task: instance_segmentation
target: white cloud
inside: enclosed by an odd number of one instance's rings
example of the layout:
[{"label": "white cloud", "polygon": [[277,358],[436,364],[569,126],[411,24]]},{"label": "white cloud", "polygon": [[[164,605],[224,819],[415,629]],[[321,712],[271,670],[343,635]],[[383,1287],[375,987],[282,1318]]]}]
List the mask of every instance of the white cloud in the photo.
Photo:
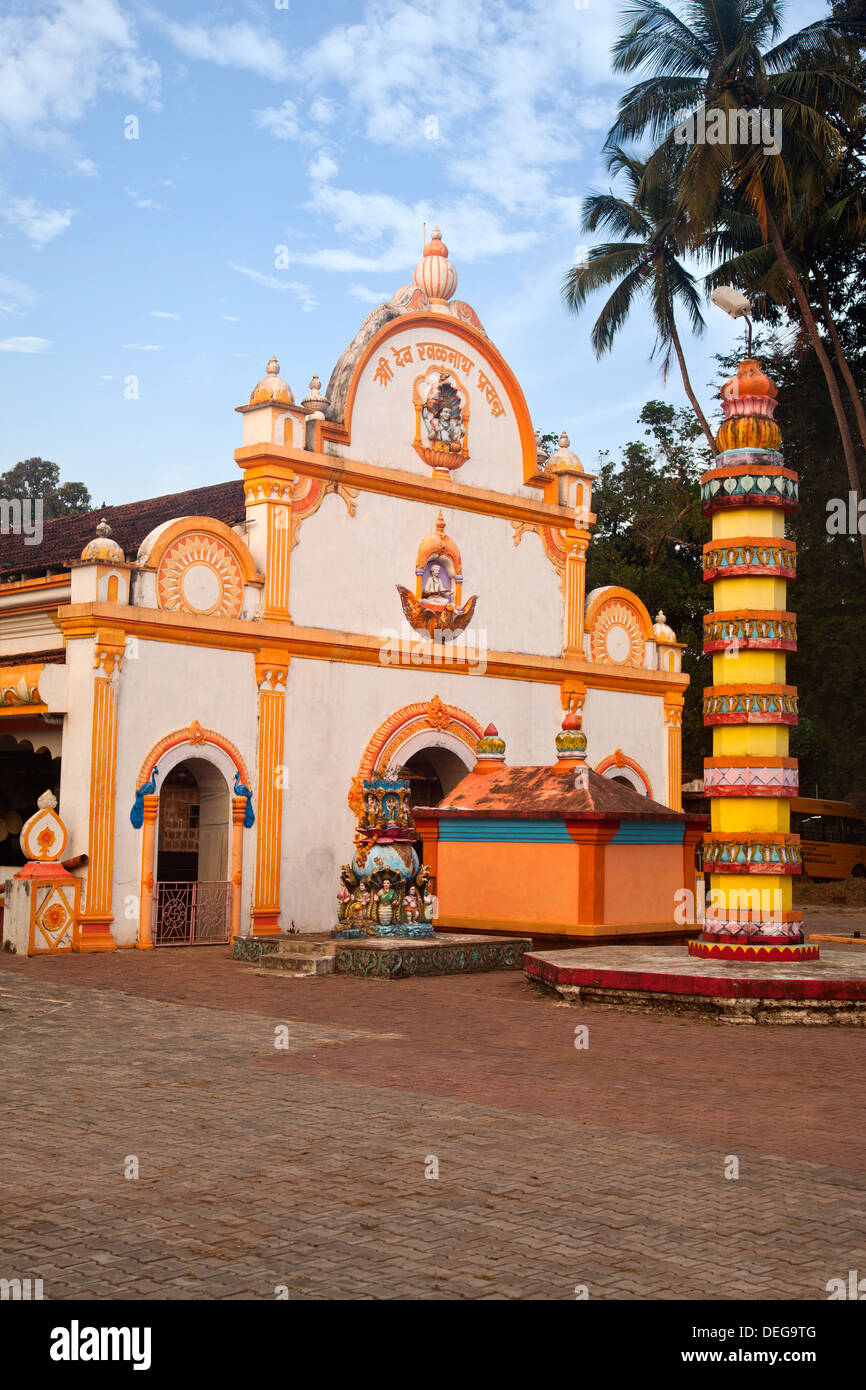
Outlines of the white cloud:
[{"label": "white cloud", "polygon": [[74,172],[84,177],[94,178],[99,176],[99,169],[97,164],[92,160],[88,158],[78,158],[74,160],[73,166]]},{"label": "white cloud", "polygon": [[240,318],[230,315],[226,314],[222,314],[221,316],[223,320],[232,323],[236,323],[240,322]]},{"label": "white cloud", "polygon": [[134,202],[136,207],[144,210],[163,211],[170,211],[166,206],[149,197],[141,195],[138,191],[125,187],[124,190],[130,199]]},{"label": "white cloud", "polygon": [[276,81],[285,79],[291,73],[291,62],[288,54],[267,32],[264,26],[256,27],[246,22],[224,25],[218,24],[208,28],[203,25],[185,25],[155,17],[172,42],[189,58],[253,72]]},{"label": "white cloud", "polygon": [[121,345],[123,350],[133,350],[140,351],[157,352],[162,350],[162,345],[127,343]]},{"label": "white cloud", "polygon": [[159,319],[173,320],[177,321],[181,319],[181,315],[179,313],[164,311],[149,311],[149,316]]},{"label": "white cloud", "polygon": [[339,171],[339,164],[327,153],[321,150],[310,163],[308,169],[311,178],[317,182],[325,182],[334,177]]},{"label": "white cloud", "polygon": [[304,310],[309,311],[318,306],[312,294],[310,286],[303,283],[283,280],[276,276],[262,273],[251,268],[235,264],[230,264],[232,269],[264,287],[283,292],[293,293],[299,300]]},{"label": "white cloud", "polygon": [[328,125],[334,120],[336,112],[336,107],[334,102],[327,98],[321,97],[313,101],[309,109],[309,113],[312,120],[317,124]]},{"label": "white cloud", "polygon": [[30,336],[23,336],[19,337],[11,337],[0,340],[0,351],[14,352],[28,354],[42,354],[50,351],[53,346],[51,341],[40,337]]},{"label": "white cloud", "polygon": [[360,300],[365,303],[374,304],[379,304],[388,300],[393,292],[393,290],[381,293],[370,289],[363,285],[355,283],[349,286],[348,290],[348,294]]},{"label": "white cloud", "polygon": [[[610,76],[609,51],[619,20],[612,5],[578,11],[573,0],[452,0],[366,0],[360,21],[333,25],[303,54],[295,76],[305,97],[254,113],[257,124],[280,138],[312,142],[311,122],[334,125],[338,115],[347,140],[360,134],[367,143],[410,155],[430,171],[428,196],[411,205],[390,194],[332,188],[337,159],[321,150],[309,163],[311,194],[305,210],[319,214],[340,236],[343,243],[299,249],[294,259],[326,270],[361,273],[404,270],[420,253],[422,221],[439,222],[462,262],[538,246],[555,230],[579,228],[583,141],[594,147],[613,115],[621,81]],[[436,81],[430,82],[431,54],[436,54]]]},{"label": "white cloud", "polygon": [[138,101],[152,103],[158,93],[159,69],[155,62],[139,52],[134,30],[115,0],[59,0],[50,13],[34,14],[32,5],[19,5],[18,12],[0,17],[0,126],[24,141],[50,146],[64,143],[63,127],[80,120],[102,92],[120,92]]},{"label": "white cloud", "polygon": [[36,248],[41,248],[68,229],[74,214],[72,209],[61,210],[48,208],[37,203],[33,196],[21,197],[0,197],[0,216],[9,224],[23,233]]},{"label": "white cloud", "polygon": [[19,315],[39,297],[31,287],[23,283],[0,275],[0,315]]},{"label": "white cloud", "polygon": [[293,140],[298,138],[300,134],[300,124],[298,118],[297,108],[294,102],[288,99],[278,107],[271,107],[253,111],[254,122],[259,128],[267,131],[276,138],[283,140]]}]

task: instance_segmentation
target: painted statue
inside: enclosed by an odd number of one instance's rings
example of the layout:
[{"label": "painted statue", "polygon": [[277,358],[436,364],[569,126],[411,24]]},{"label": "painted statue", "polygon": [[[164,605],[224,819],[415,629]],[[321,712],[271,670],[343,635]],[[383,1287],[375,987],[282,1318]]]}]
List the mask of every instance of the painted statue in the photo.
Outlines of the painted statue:
[{"label": "painted statue", "polygon": [[418,838],[409,801],[410,785],[396,768],[389,768],[386,775],[365,780],[355,837],[355,852],[351,864],[341,867],[341,884],[337,894],[338,918],[334,934],[339,937],[388,936],[432,936],[432,914],[428,913],[424,893],[430,882],[430,867],[421,865],[415,848]]}]

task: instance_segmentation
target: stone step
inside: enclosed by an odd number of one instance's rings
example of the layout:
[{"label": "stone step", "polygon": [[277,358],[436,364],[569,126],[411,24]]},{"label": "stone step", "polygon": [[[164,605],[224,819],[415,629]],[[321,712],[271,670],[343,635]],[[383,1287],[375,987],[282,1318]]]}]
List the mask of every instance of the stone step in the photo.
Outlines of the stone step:
[{"label": "stone step", "polygon": [[306,953],[297,952],[284,954],[276,953],[262,957],[257,973],[280,973],[292,975],[326,975],[334,972],[334,954]]},{"label": "stone step", "polygon": [[295,937],[281,938],[274,956],[286,958],[300,956],[334,956],[337,943],[335,939],[312,939],[300,935]]}]

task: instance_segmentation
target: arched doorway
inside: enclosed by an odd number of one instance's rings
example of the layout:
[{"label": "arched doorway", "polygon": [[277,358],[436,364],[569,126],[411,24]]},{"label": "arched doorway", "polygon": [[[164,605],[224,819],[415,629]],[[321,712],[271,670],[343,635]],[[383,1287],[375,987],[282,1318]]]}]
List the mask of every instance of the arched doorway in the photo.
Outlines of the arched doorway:
[{"label": "arched doorway", "polygon": [[3,734],[0,738],[0,883],[25,864],[26,860],[19,842],[19,834],[24,823],[36,812],[38,797],[48,789],[59,797],[61,759],[40,742],[37,734],[33,739],[17,734]]},{"label": "arched doorway", "polygon": [[229,939],[231,890],[228,874],[231,803],[228,785],[219,769],[204,758],[190,758],[176,764],[166,775],[159,793],[155,896],[156,903],[155,946],[226,943]]},{"label": "arched doorway", "polygon": [[436,806],[448,795],[468,771],[466,763],[450,748],[427,746],[412,754],[402,765],[402,773],[410,783],[410,806]]}]

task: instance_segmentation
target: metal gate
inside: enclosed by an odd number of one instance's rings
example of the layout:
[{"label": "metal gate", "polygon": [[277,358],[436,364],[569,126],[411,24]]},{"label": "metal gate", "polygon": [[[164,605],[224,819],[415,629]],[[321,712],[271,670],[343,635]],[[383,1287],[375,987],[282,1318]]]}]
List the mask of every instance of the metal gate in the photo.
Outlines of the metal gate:
[{"label": "metal gate", "polygon": [[228,881],[201,882],[197,881],[160,881],[156,884],[155,905],[156,921],[154,937],[155,946],[220,944],[229,942],[231,885]]}]

